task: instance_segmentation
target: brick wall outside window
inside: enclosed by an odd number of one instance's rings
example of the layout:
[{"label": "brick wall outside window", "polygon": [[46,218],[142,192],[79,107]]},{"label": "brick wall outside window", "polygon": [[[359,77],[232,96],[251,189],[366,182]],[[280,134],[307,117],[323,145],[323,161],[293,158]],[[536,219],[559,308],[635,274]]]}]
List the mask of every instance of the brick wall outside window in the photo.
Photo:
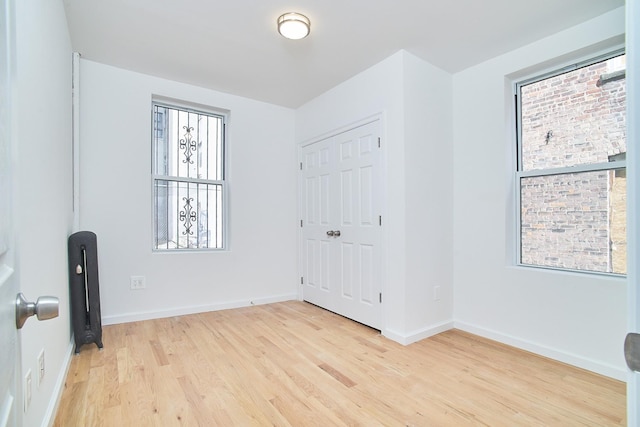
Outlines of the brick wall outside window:
[{"label": "brick wall outside window", "polygon": [[[626,172],[622,169],[613,171],[601,171],[523,178],[521,182],[521,263],[602,272],[626,273]],[[624,156],[626,152],[626,92],[625,79],[614,72],[624,69],[624,55],[521,87],[521,170],[526,171],[610,162]],[[610,80],[606,77],[617,76]]]}]

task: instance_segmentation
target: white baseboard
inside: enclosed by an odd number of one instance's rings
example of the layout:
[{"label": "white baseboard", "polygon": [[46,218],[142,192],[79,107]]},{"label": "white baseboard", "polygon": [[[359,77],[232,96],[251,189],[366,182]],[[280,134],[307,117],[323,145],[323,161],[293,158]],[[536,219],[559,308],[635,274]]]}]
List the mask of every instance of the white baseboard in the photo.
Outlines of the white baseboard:
[{"label": "white baseboard", "polygon": [[64,389],[65,384],[72,357],[74,353],[74,340],[72,335],[63,361],[63,365],[58,374],[49,404],[43,418],[42,425],[44,427],[51,427],[55,421],[55,419]]},{"label": "white baseboard", "polygon": [[590,371],[605,376],[625,382],[627,381],[627,373],[626,369],[596,361],[563,351],[525,340],[495,331],[479,327],[463,322],[455,321],[453,326],[457,329],[467,332],[524,350]]},{"label": "white baseboard", "polygon": [[297,300],[298,296],[296,292],[268,297],[246,300],[238,300],[212,304],[182,307],[163,310],[128,313],[102,317],[102,325],[108,325],[170,317],[213,311],[245,307],[293,300]]},{"label": "white baseboard", "polygon": [[446,321],[419,330],[413,331],[407,334],[402,334],[391,329],[385,329],[382,331],[382,335],[390,339],[403,345],[408,345],[413,343],[440,333],[453,328],[455,323],[452,321]]}]

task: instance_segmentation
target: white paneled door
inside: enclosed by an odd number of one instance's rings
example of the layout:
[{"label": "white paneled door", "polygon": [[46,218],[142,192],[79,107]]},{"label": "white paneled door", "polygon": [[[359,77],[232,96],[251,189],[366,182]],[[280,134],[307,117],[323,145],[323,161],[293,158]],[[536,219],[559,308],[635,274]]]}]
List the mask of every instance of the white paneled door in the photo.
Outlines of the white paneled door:
[{"label": "white paneled door", "polygon": [[19,389],[16,376],[16,369],[19,358],[15,314],[15,303],[18,290],[16,279],[13,269],[14,259],[12,248],[11,195],[11,134],[10,127],[11,121],[10,110],[11,90],[9,74],[11,61],[12,23],[9,17],[12,12],[10,0],[0,0],[0,7],[0,427],[14,426],[19,425],[19,417],[21,413],[18,409],[18,393]]},{"label": "white paneled door", "polygon": [[301,151],[301,183],[303,299],[307,301],[377,329],[382,328],[382,314],[381,245],[382,227],[380,185],[380,121],[376,120],[303,147]]}]

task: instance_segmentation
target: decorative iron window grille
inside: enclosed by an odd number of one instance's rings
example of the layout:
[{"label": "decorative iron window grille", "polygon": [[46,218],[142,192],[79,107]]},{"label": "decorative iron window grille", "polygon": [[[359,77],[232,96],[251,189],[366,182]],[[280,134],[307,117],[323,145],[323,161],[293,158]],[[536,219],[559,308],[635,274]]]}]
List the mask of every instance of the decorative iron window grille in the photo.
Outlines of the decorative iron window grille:
[{"label": "decorative iron window grille", "polygon": [[206,112],[155,102],[153,106],[152,166],[153,180],[153,250],[216,249],[223,249],[225,242],[225,170],[224,159],[225,137],[225,115]]}]

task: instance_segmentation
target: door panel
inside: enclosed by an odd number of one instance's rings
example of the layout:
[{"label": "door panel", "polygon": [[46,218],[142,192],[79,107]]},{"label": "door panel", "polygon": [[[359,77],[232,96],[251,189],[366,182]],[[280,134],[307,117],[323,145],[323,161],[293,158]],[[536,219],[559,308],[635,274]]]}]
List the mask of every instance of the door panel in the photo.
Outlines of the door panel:
[{"label": "door panel", "polygon": [[373,218],[374,214],[373,209],[373,167],[369,166],[360,168],[360,226],[373,226],[374,221]]},{"label": "door panel", "polygon": [[331,207],[330,202],[330,176],[327,174],[319,176],[320,194],[320,198],[319,202],[320,210],[319,214],[320,218],[320,224],[324,225],[328,225],[330,222],[330,214],[329,214]]},{"label": "door panel", "polygon": [[342,292],[342,298],[353,298],[353,281],[352,268],[354,264],[353,249],[354,244],[342,242],[341,245],[340,274],[340,281]]},{"label": "door panel", "polygon": [[360,247],[360,270],[359,274],[361,287],[360,292],[361,302],[367,304],[374,304],[374,295],[375,291],[372,286],[375,282],[374,275],[374,265],[375,267],[374,257],[375,249],[373,245],[362,244]]},{"label": "door panel", "polygon": [[341,205],[342,225],[352,225],[353,221],[353,200],[354,196],[352,191],[353,183],[352,175],[353,173],[351,170],[341,171]]},{"label": "door panel", "polygon": [[312,144],[302,148],[302,192],[302,215],[303,219],[302,238],[303,274],[304,278],[303,299],[360,322],[379,329],[381,325],[381,305],[379,297],[381,290],[381,226],[378,220],[381,211],[380,192],[380,154],[378,146],[379,121],[374,121]]},{"label": "door panel", "polygon": [[320,288],[325,291],[329,291],[329,261],[330,253],[329,242],[325,241],[320,241],[319,243],[321,248],[320,253],[319,265],[320,267]]},{"label": "door panel", "polygon": [[0,5],[0,190],[0,376],[0,427],[19,425],[21,417],[19,392],[20,388],[16,376],[19,358],[19,349],[15,317],[15,304],[18,288],[14,268],[11,196],[12,195],[11,158],[11,118],[10,114],[11,86],[10,71],[12,30],[10,16],[12,12],[10,0],[1,0]]},{"label": "door panel", "polygon": [[[0,349],[0,384],[0,427],[17,425],[17,381],[16,377],[17,357],[17,332],[15,322],[15,299],[18,291],[15,281],[13,270],[2,261],[0,261],[0,303]],[[6,257],[5,253],[0,259]]]}]

